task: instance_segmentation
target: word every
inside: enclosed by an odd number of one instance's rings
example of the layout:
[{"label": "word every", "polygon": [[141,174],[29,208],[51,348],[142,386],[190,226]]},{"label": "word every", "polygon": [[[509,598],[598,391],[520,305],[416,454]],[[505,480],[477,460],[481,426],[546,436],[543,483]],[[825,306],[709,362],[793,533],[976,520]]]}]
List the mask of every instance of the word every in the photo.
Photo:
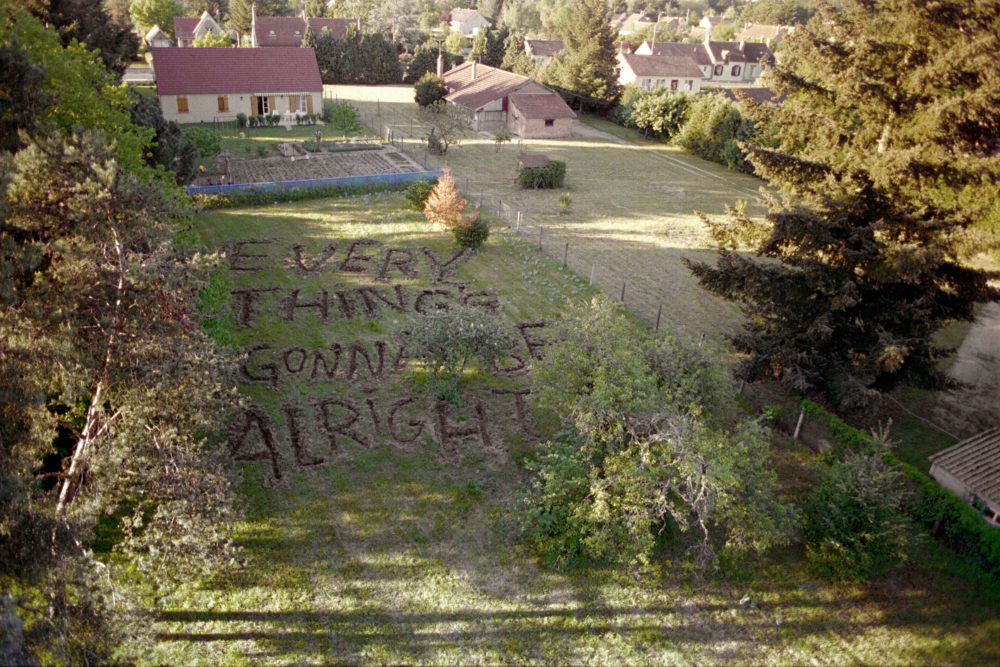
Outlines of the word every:
[{"label": "word every", "polygon": [[[318,399],[312,405],[312,416],[300,403],[286,403],[279,408],[287,424],[289,447],[283,447],[278,437],[275,423],[263,408],[255,406],[245,409],[230,427],[229,454],[235,461],[268,461],[274,480],[283,479],[282,464],[289,458],[300,468],[324,465],[331,459],[349,457],[345,443],[352,442],[371,450],[382,439],[401,446],[410,445],[422,436],[432,439],[449,460],[455,461],[462,446],[472,441],[488,453],[499,455],[507,452],[490,433],[493,429],[490,415],[482,401],[475,401],[472,415],[462,423],[451,419],[452,403],[437,400],[429,412],[417,417],[412,414],[415,407],[419,408],[420,399],[412,397],[395,400],[386,407],[371,397],[359,401],[337,396]],[[496,399],[490,402],[496,409],[505,397],[512,402],[521,429],[530,434],[533,420],[527,399],[531,389],[494,389],[490,392]],[[308,435],[310,425],[327,439],[327,446],[321,455],[316,453]]]},{"label": "word every", "polygon": [[[436,251],[426,247],[413,248],[385,247],[383,243],[375,239],[356,240],[348,244],[340,254],[344,258],[337,260],[339,247],[338,243],[330,243],[311,256],[301,244],[282,245],[277,239],[250,238],[226,244],[226,254],[230,271],[239,273],[256,272],[277,269],[290,269],[304,275],[314,275],[324,272],[338,272],[354,274],[368,274],[378,281],[388,281],[393,274],[398,273],[402,278],[415,279],[420,275],[419,267],[422,263],[428,269],[433,282],[442,282],[449,278],[456,267],[468,259],[470,255],[468,249],[456,249],[448,260],[444,260]],[[378,249],[378,254],[369,253],[366,249]]]}]

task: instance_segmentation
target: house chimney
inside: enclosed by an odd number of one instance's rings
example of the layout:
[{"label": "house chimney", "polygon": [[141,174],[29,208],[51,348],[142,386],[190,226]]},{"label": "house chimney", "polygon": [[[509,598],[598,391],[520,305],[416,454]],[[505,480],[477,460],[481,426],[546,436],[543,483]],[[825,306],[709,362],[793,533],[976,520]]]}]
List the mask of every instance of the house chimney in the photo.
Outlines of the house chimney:
[{"label": "house chimney", "polygon": [[439,47],[439,52],[437,57],[436,66],[436,73],[439,78],[443,75],[443,56]]},{"label": "house chimney", "polygon": [[473,82],[476,79],[477,75],[477,62],[478,62],[475,58],[472,62],[472,78]]}]

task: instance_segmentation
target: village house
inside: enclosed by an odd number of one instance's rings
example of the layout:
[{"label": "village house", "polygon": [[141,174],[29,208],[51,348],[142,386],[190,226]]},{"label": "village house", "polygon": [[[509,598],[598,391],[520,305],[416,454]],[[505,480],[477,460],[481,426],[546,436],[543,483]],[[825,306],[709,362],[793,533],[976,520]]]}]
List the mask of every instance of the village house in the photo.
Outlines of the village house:
[{"label": "village house", "polygon": [[738,41],[751,42],[761,42],[770,46],[778,45],[783,39],[794,31],[794,26],[771,24],[763,24],[747,23],[744,27],[742,31],[737,34],[735,38]]},{"label": "village house", "polygon": [[530,39],[524,39],[525,53],[532,58],[536,66],[543,66],[548,64],[556,54],[563,50],[565,43],[561,40],[552,40]]},{"label": "village house", "polygon": [[200,17],[173,17],[174,34],[178,47],[192,47],[194,39],[210,34],[216,34],[223,35],[227,34],[219,24],[208,12],[204,11]]},{"label": "village house", "polygon": [[154,24],[152,28],[147,33],[144,38],[144,42],[146,46],[152,48],[170,47],[174,45],[173,40],[162,30],[158,24]]},{"label": "village house", "polygon": [[977,510],[984,520],[996,526],[1000,526],[1000,428],[993,428],[958,443],[929,457],[931,464],[930,475],[942,485]]},{"label": "village house", "polygon": [[680,57],[689,57],[702,71],[703,82],[742,84],[754,82],[763,72],[765,67],[774,64],[774,56],[769,47],[764,43],[712,41],[707,39],[699,44],[690,44],[670,42],[644,42],[634,53],[638,55],[654,55]]},{"label": "village house", "polygon": [[321,111],[323,88],[314,50],[295,47],[275,47],[267,49],[191,48],[151,48],[159,102],[165,119],[183,123],[191,123],[235,120],[237,114],[254,115],[281,114],[287,118]]},{"label": "village house", "polygon": [[444,73],[445,83],[449,90],[446,101],[462,108],[470,115],[473,129],[477,131],[495,131],[504,129],[523,138],[567,138],[571,136],[572,122],[576,115],[559,95],[533,79],[471,61],[464,63]]},{"label": "village house", "polygon": [[617,55],[619,67],[619,82],[623,85],[634,84],[646,90],[666,88],[671,90],[696,93],[700,90],[703,72],[690,57],[625,54]]},{"label": "village house", "polygon": [[455,8],[451,10],[450,15],[449,24],[451,32],[457,32],[467,37],[475,37],[481,29],[488,29],[491,25],[491,21],[474,9]]},{"label": "village house", "polygon": [[352,26],[360,32],[360,19],[287,17],[257,16],[252,8],[251,24],[251,47],[301,47],[307,22],[314,35],[318,36],[326,28],[335,39],[343,39]]}]

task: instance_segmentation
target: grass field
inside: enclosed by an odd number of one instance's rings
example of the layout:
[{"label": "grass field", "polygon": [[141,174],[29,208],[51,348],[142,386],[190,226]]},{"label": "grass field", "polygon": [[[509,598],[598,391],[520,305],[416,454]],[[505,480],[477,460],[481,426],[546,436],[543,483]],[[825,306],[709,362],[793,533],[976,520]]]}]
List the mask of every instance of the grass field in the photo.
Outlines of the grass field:
[{"label": "grass field", "polygon": [[[515,140],[498,151],[491,136],[466,131],[440,160],[421,153],[430,127],[414,103],[411,86],[327,86],[327,94],[352,103],[361,111],[364,124],[377,131],[389,127],[417,154],[434,166],[450,166],[464,194],[478,202],[480,193],[485,193],[485,207],[495,213],[501,202],[507,221],[514,222],[517,210],[522,212],[522,236],[537,244],[539,226],[543,227],[542,242],[548,254],[561,262],[569,243],[568,265],[617,299],[625,282],[625,303],[630,310],[652,325],[661,309],[661,321],[675,328],[719,339],[738,326],[741,317],[730,304],[710,296],[699,288],[680,258],[714,261],[705,227],[695,212],[711,216],[724,215],[723,204],[746,200],[751,214],[764,212],[757,202],[761,181],[704,161],[658,142],[644,141],[634,132],[628,141],[606,134],[609,124],[587,120],[597,126],[581,125],[574,131],[588,135],[561,140]],[[522,190],[515,182],[519,152],[543,153],[567,163],[566,189],[549,191]],[[573,202],[568,213],[564,213],[557,200],[567,190]]]},{"label": "grass field", "polygon": [[[490,438],[480,429],[445,446],[431,414],[436,409],[420,370],[404,369],[375,378],[365,371],[314,384],[300,368],[312,350],[397,340],[407,325],[418,294],[434,289],[481,299],[496,298],[511,325],[555,318],[568,302],[592,297],[586,278],[567,271],[512,234],[496,232],[483,250],[434,282],[434,259],[450,258],[450,238],[403,208],[400,194],[376,195],[198,214],[194,228],[209,247],[229,249],[230,269],[216,276],[209,305],[218,306],[218,335],[240,349],[259,344],[249,375],[267,379],[273,365],[276,381],[245,381],[242,391],[273,420],[278,444],[273,466],[260,438],[249,439],[237,453],[265,458],[243,463],[246,518],[234,535],[247,551],[247,565],[239,575],[189,583],[168,595],[155,622],[158,645],[137,661],[148,664],[720,664],[996,664],[1000,659],[998,601],[948,573],[941,555],[919,544],[915,561],[864,586],[833,586],[810,577],[796,549],[726,570],[705,582],[695,582],[666,565],[639,581],[626,572],[593,568],[564,573],[542,570],[520,547],[505,510],[523,473],[518,464],[546,426],[522,424],[508,392],[526,385],[523,375],[469,374],[464,381],[462,408],[447,415],[454,430],[477,425],[476,403],[485,404]],[[403,313],[380,301],[374,315],[343,316],[333,295],[365,289],[388,290],[399,286],[409,297]],[[361,417],[331,446],[315,413],[325,396],[361,406]],[[813,455],[795,443],[779,439],[774,450],[788,480],[808,477]],[[248,310],[226,306],[227,292],[267,288]],[[384,410],[389,401],[408,396],[416,401],[401,408],[395,435]],[[328,316],[322,318],[319,291],[331,294]],[[294,421],[301,426],[296,453],[290,429]],[[325,265],[322,250],[338,244]],[[255,240],[236,252],[233,241]],[[354,245],[369,238],[386,245]],[[392,248],[400,264],[384,259]],[[351,428],[359,439],[342,436]]]}]

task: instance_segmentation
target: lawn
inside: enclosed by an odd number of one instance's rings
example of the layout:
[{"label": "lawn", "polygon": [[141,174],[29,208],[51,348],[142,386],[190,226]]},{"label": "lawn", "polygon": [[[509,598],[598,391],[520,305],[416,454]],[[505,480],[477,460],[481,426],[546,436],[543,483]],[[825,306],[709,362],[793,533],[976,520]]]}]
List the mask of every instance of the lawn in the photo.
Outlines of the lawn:
[{"label": "lawn", "polygon": [[[389,193],[258,208],[198,214],[193,227],[208,247],[229,249],[229,270],[217,273],[207,302],[216,312],[217,336],[252,352],[242,392],[272,421],[278,447],[272,457],[261,438],[246,436],[235,451],[246,460],[241,488],[248,515],[234,535],[246,549],[247,565],[238,575],[189,583],[168,594],[154,623],[159,643],[136,661],[147,664],[397,664],[544,663],[639,664],[772,663],[987,664],[1000,662],[998,601],[948,573],[941,560],[921,548],[915,561],[864,586],[827,584],[810,577],[796,549],[773,554],[766,560],[731,567],[704,582],[695,582],[669,565],[644,578],[596,567],[561,573],[542,569],[520,546],[506,510],[523,473],[519,463],[547,427],[522,414],[512,393],[527,386],[525,375],[471,373],[464,379],[461,408],[448,407],[443,421],[453,435],[442,438],[440,412],[418,367],[375,373],[359,361],[356,374],[343,368],[330,380],[309,373],[317,354],[359,345],[373,354],[381,340],[391,353],[411,321],[420,295],[434,291],[423,303],[467,298],[481,304],[495,299],[512,330],[524,331],[517,351],[526,357],[567,303],[593,296],[587,280],[538,253],[529,242],[497,228],[482,252],[441,268],[452,254],[450,239],[404,208],[401,194]],[[774,455],[804,471],[815,457],[795,443],[779,440]],[[356,317],[346,317],[344,303],[355,303]],[[353,423],[345,402],[358,409]],[[332,410],[323,424],[323,402]],[[370,313],[362,295],[372,295]]]},{"label": "lawn", "polygon": [[[414,103],[411,86],[327,86],[327,95],[352,102],[360,111],[367,127],[383,134],[389,129],[429,166],[450,166],[464,194],[494,213],[501,211],[509,224],[516,227],[517,211],[522,213],[520,231],[524,237],[537,245],[540,226],[544,250],[561,263],[565,255],[568,265],[610,295],[620,298],[624,282],[626,307],[652,325],[659,312],[663,325],[720,340],[739,327],[740,316],[733,306],[701,290],[680,259],[715,261],[706,229],[696,212],[715,217],[724,215],[724,205],[746,200],[750,214],[763,213],[759,200],[760,180],[690,156],[677,148],[646,140],[632,131],[630,142],[605,134],[607,123],[595,122],[598,127],[583,126],[580,131],[587,135],[564,140],[516,140],[497,151],[492,135],[466,131],[440,160],[422,151],[430,125]],[[522,190],[515,182],[519,152],[543,153],[567,163],[566,188],[552,191]],[[558,199],[564,191],[571,196],[570,210],[564,213]]]}]

